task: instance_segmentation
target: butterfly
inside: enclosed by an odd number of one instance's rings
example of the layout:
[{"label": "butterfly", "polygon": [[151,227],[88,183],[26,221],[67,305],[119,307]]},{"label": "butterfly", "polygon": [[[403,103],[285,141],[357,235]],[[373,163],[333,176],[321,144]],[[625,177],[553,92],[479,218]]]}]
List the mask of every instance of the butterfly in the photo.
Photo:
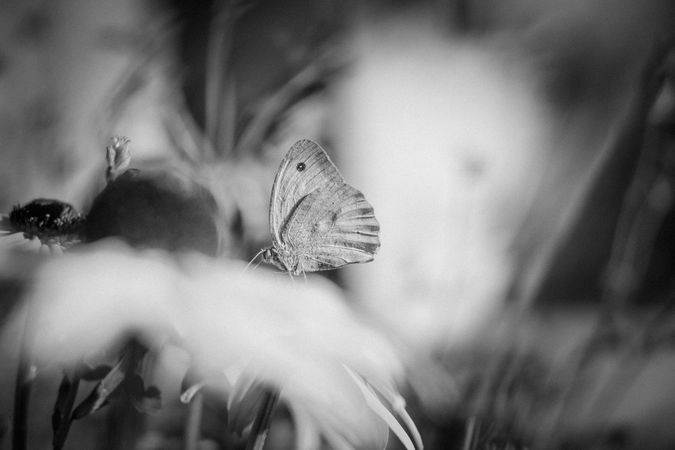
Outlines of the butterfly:
[{"label": "butterfly", "polygon": [[380,227],[371,205],[360,191],[346,183],[324,150],[316,143],[308,139],[298,141],[292,146],[282,161],[275,178],[271,194],[269,217],[272,246],[262,250],[262,260],[294,275],[309,272],[333,269],[347,264],[371,262],[380,245],[379,234]]}]

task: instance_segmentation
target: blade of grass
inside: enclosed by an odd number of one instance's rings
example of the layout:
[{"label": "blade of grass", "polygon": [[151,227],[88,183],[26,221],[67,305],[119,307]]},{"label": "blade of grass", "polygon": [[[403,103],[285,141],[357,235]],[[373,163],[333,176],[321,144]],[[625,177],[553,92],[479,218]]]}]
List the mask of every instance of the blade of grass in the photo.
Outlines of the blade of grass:
[{"label": "blade of grass", "polygon": [[269,431],[273,411],[278,401],[281,392],[275,388],[269,388],[265,393],[251,430],[247,443],[246,450],[262,450]]},{"label": "blade of grass", "polygon": [[330,49],[325,51],[296,74],[284,85],[264,101],[253,118],[246,127],[237,143],[237,153],[244,154],[256,150],[261,146],[274,122],[297,100],[300,94],[310,87],[324,79],[326,76],[344,66],[346,61],[346,57],[334,49]]},{"label": "blade of grass", "polygon": [[[654,47],[643,68],[641,84],[615,144],[607,152],[606,161],[599,169],[597,177],[591,187],[596,185],[601,176],[607,176],[605,168],[614,160],[626,153],[633,153],[637,155],[636,163],[637,167],[626,190],[614,233],[608,264],[608,272],[601,298],[602,312],[598,315],[592,336],[584,343],[571,362],[569,375],[560,400],[548,426],[538,433],[538,443],[548,447],[553,443],[556,436],[555,431],[559,434],[564,420],[569,411],[573,391],[589,359],[594,352],[598,338],[604,331],[609,318],[610,326],[613,314],[620,313],[628,304],[634,286],[624,285],[618,289],[611,282],[618,278],[625,278],[625,271],[633,269],[641,272],[648,261],[655,237],[665,213],[661,209],[650,210],[648,195],[644,198],[642,192],[646,185],[659,181],[651,169],[654,162],[663,156],[658,153],[661,149],[650,149],[656,131],[648,129],[647,118],[660,87],[664,80],[660,67],[668,49],[673,48],[673,43],[669,41]],[[642,275],[636,272],[630,275]],[[652,184],[653,189],[659,187]]]},{"label": "blade of grass", "polygon": [[231,149],[228,142],[221,142],[221,136],[228,136],[227,141],[232,139],[234,123],[227,123],[226,119],[232,120],[231,113],[222,118],[222,111],[224,104],[228,111],[236,110],[233,104],[235,99],[228,96],[229,91],[227,83],[230,78],[229,64],[231,48],[234,35],[236,0],[218,0],[214,6],[214,17],[210,26],[206,61],[205,98],[205,129],[206,135],[210,140],[218,153],[228,155]]},{"label": "blade of grass", "polygon": [[[524,309],[534,302],[555,262],[555,258],[565,246],[576,225],[585,214],[593,213],[592,207],[606,194],[608,189],[625,176],[625,170],[631,170],[638,162],[640,157],[646,130],[646,118],[663,79],[658,70],[671,42],[667,42],[654,46],[643,65],[641,77],[635,93],[628,101],[626,114],[607,133],[605,142],[601,149],[591,161],[588,168],[580,177],[572,191],[568,196],[570,200],[562,207],[557,219],[552,224],[543,243],[539,245],[534,254],[524,262],[517,284],[517,299]],[[624,175],[617,175],[620,170]]]}]

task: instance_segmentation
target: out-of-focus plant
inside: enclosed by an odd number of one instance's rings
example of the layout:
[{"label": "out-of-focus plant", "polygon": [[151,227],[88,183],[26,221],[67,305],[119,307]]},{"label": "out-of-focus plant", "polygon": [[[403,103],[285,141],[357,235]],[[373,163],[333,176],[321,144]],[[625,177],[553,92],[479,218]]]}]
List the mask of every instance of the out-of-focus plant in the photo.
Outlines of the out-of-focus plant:
[{"label": "out-of-focus plant", "polygon": [[[287,279],[262,271],[243,273],[243,266],[194,254],[176,257],[161,251],[137,252],[116,242],[98,244],[42,264],[22,310],[16,313],[14,320],[21,320],[27,306],[32,309],[32,353],[38,368],[58,364],[83,374],[83,362],[97,365],[102,351],[123,343],[132,335],[145,348],[180,347],[190,355],[190,365],[196,373],[225,375],[232,366],[243,367],[240,377],[253,377],[261,383],[277,387],[296,418],[298,444],[300,448],[318,448],[320,434],[336,448],[384,447],[388,427],[369,394],[362,389],[366,383],[389,395],[389,401],[402,402],[396,391],[395,382],[400,379],[402,367],[394,350],[383,337],[362,323],[346,308],[339,292],[327,282],[312,281],[302,285],[288,283]],[[132,376],[126,383],[133,384],[133,356],[125,355],[116,367],[87,370],[87,377],[91,379],[107,373],[92,393],[73,410],[73,418],[92,412],[109,400],[110,392],[122,378]],[[173,361],[172,369],[178,374],[185,370],[185,360]],[[227,383],[218,383],[223,395],[231,394],[233,387]],[[143,390],[146,398],[153,398],[154,391],[150,388]],[[414,448],[408,437],[407,448]]]},{"label": "out-of-focus plant", "polygon": [[[653,362],[655,353],[663,350],[672,351],[673,321],[672,311],[673,287],[666,257],[672,259],[672,248],[660,248],[661,242],[669,242],[667,235],[673,212],[672,136],[667,121],[674,109],[668,98],[669,72],[673,48],[671,41],[659,46],[645,61],[641,75],[636,81],[631,104],[578,192],[569,202],[556,228],[548,231],[548,242],[535,250],[533,259],[523,266],[524,271],[517,279],[512,302],[501,311],[500,331],[488,340],[490,349],[485,356],[475,343],[457,358],[450,352],[445,355],[445,366],[452,375],[459,395],[450,408],[464,437],[464,448],[641,448],[637,443],[641,430],[633,417],[625,418],[626,399]],[[559,308],[552,309],[542,301],[542,284],[566,254],[580,251],[580,244],[573,238],[589,231],[587,221],[597,217],[596,206],[618,189],[616,215],[602,218],[614,233],[590,238],[612,242],[604,259],[593,269],[595,274],[603,273],[599,280],[598,308],[585,306],[582,314]],[[568,314],[576,324],[565,323],[567,336],[558,336],[559,343],[550,338],[556,332],[551,325],[569,320]],[[650,436],[651,444],[667,449],[673,444],[670,436]],[[586,285],[583,292],[597,292],[596,286]]]}]

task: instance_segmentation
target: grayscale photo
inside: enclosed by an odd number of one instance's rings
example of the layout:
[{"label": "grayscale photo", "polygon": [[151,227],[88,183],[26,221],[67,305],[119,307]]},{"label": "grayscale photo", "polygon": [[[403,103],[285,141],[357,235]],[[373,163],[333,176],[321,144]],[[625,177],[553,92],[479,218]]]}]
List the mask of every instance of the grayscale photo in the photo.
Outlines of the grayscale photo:
[{"label": "grayscale photo", "polygon": [[675,450],[675,4],[672,0],[1,0],[0,17],[0,450]]}]

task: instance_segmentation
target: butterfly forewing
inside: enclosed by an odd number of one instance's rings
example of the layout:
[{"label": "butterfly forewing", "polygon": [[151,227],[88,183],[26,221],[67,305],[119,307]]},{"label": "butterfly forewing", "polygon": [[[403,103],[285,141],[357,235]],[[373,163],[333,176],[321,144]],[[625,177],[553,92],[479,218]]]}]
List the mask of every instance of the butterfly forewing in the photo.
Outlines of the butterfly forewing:
[{"label": "butterfly forewing", "polygon": [[344,184],[344,180],[323,149],[317,144],[310,140],[300,140],[293,145],[282,162],[274,182],[270,203],[270,228],[275,247],[282,245],[281,229],[288,220],[291,214],[303,197],[307,196],[318,189],[329,190]]},{"label": "butterfly forewing", "polygon": [[379,224],[374,215],[373,208],[360,191],[347,184],[343,183],[323,189],[318,189],[303,197],[281,229],[281,239],[298,255],[300,269],[308,272],[335,268],[347,264],[371,261],[380,245],[379,236]]}]

